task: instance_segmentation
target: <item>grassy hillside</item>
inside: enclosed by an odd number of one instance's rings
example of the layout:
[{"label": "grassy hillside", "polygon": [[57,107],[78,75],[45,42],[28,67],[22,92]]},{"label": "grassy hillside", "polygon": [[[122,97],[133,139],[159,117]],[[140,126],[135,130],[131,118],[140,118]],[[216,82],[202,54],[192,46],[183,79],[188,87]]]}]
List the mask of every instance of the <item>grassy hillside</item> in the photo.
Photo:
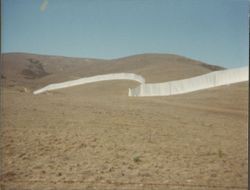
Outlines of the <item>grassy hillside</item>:
[{"label": "grassy hillside", "polygon": [[145,78],[147,82],[163,82],[169,80],[173,80],[186,78],[210,72],[214,70],[223,69],[216,66],[211,66],[201,62],[193,60],[180,56],[168,54],[145,54],[110,60],[89,59],[83,58],[74,58],[55,56],[51,56],[17,53],[2,54],[4,74],[7,80],[7,84],[12,84],[14,83],[21,84],[28,87],[36,88],[43,85],[51,83],[58,82],[101,74],[124,72],[130,72],[141,75]]}]

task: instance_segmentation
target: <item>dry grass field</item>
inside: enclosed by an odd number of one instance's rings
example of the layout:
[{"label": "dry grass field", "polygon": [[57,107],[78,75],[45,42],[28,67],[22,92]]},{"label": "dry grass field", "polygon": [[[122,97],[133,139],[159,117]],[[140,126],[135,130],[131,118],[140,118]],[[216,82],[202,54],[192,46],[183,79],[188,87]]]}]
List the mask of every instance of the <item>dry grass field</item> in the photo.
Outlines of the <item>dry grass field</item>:
[{"label": "dry grass field", "polygon": [[212,66],[180,56],[165,54],[146,54],[111,60],[86,59],[15,53],[2,55],[4,71],[2,75],[1,100],[1,189],[6,190],[15,189],[26,190],[73,189],[77,190],[88,189],[180,189],[247,189],[248,177],[247,135],[248,129],[248,82],[225,86],[182,95],[163,97],[128,97],[128,87],[135,87],[138,83],[130,81],[109,81],[95,83],[33,95],[33,91],[51,83],[60,82],[100,74],[122,72],[130,72],[141,75],[149,82],[160,82],[186,78],[207,73],[220,68]]}]

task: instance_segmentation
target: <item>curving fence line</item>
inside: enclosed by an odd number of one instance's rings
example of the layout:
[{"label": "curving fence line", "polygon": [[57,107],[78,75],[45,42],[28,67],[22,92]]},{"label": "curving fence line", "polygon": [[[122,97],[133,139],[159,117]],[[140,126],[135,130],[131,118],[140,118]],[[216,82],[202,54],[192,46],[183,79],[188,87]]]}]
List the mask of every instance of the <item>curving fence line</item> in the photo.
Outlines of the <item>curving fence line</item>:
[{"label": "curving fence line", "polygon": [[33,94],[38,94],[48,91],[71,87],[84,84],[96,82],[111,80],[131,80],[136,81],[140,83],[144,83],[145,81],[145,80],[142,76],[131,73],[117,73],[113,74],[110,74],[100,75],[89,77],[78,79],[65,82],[52,84],[48,85],[43,88],[40,89],[33,92]]},{"label": "curving fence line", "polygon": [[137,96],[141,97],[144,96],[165,96],[181,94],[210,88],[219,86],[224,85],[247,81],[249,80],[249,67],[243,67],[241,68],[231,69],[219,71],[216,71],[206,74],[191,78],[180,80],[172,81],[161,83],[149,83],[145,84],[145,80],[142,76],[131,73],[119,73],[100,75],[78,79],[60,83],[51,84],[33,92],[33,94],[39,94],[44,92],[80,85],[90,83],[111,80],[134,80],[142,84],[132,89],[129,88],[129,92],[128,95],[136,97]]},{"label": "curving fence line", "polygon": [[129,96],[165,96],[181,94],[210,88],[219,86],[224,85],[235,83],[247,81],[249,80],[249,68],[247,67],[243,67],[241,68],[231,69],[219,71],[215,71],[210,73],[195,77],[182,80],[179,80],[161,83],[142,84],[139,86],[135,88],[131,89],[129,89]]}]

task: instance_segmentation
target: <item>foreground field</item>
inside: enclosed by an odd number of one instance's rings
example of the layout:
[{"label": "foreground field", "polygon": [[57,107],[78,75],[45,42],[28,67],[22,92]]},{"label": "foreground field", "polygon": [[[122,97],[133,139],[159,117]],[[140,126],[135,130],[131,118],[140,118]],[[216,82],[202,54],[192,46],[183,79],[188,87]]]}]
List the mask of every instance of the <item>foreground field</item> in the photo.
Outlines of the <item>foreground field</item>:
[{"label": "foreground field", "polygon": [[107,81],[54,91],[34,96],[32,92],[32,85],[22,84],[11,85],[7,82],[2,91],[2,102],[1,155],[1,188],[6,189],[123,189],[247,189],[248,174],[247,165],[247,153],[248,83],[241,83],[182,95],[165,97],[132,98],[127,96],[127,91],[129,87],[137,86],[137,82],[119,81]]}]

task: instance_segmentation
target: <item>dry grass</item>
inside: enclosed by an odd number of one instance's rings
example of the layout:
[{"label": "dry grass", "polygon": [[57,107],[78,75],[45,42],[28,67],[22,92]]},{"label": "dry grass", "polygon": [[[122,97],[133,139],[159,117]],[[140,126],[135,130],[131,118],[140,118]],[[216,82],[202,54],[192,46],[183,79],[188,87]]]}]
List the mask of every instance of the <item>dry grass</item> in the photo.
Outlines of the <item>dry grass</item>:
[{"label": "dry grass", "polygon": [[[85,85],[56,91],[34,96],[31,92],[17,90],[24,87],[31,89],[44,83],[54,77],[60,80],[61,74],[56,73],[38,80],[33,80],[33,84],[24,79],[18,80],[11,75],[6,74],[7,80],[6,85],[3,89],[3,122],[1,143],[2,165],[1,183],[7,189],[49,189],[53,188],[64,189],[201,189],[229,189],[229,187],[247,187],[247,123],[248,83],[244,83],[216,88],[184,95],[165,97],[132,98],[127,96],[127,88],[138,84],[137,83],[124,81],[110,81]],[[140,71],[146,79],[155,76],[147,74],[145,67]],[[165,77],[164,71],[155,80],[160,80]],[[14,86],[8,86],[12,79],[17,81]],[[179,77],[177,71],[171,74]],[[198,74],[199,70],[195,65],[196,71]],[[52,70],[46,70],[52,74]],[[201,73],[205,71],[201,69]]]}]

